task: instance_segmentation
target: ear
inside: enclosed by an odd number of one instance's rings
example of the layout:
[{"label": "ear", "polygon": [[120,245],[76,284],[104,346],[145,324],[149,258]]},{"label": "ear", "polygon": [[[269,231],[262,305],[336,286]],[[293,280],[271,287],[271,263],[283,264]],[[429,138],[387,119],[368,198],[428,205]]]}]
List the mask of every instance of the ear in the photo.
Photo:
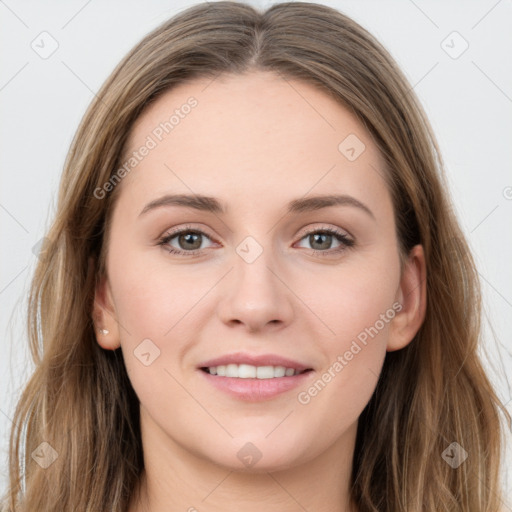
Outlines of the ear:
[{"label": "ear", "polygon": [[426,267],[423,247],[420,245],[416,245],[411,250],[403,267],[399,288],[395,299],[401,307],[396,314],[390,324],[389,338],[387,348],[388,352],[399,350],[403,348],[411,342],[423,323],[426,311]]},{"label": "ear", "polygon": [[109,350],[114,350],[120,347],[120,340],[119,325],[117,321],[114,304],[107,276],[101,276],[98,280],[96,285],[93,309],[93,318],[97,342],[103,348]]}]

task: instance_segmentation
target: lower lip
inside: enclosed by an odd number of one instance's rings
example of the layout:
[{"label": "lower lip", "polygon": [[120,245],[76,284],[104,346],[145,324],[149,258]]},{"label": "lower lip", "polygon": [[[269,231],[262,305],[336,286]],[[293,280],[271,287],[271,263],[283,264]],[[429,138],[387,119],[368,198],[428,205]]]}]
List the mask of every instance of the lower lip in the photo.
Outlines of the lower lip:
[{"label": "lower lip", "polygon": [[248,401],[258,401],[267,400],[298,387],[311,377],[314,372],[310,371],[293,376],[265,379],[247,378],[249,379],[226,377],[213,375],[202,370],[199,370],[211,385],[224,392],[238,399]]}]

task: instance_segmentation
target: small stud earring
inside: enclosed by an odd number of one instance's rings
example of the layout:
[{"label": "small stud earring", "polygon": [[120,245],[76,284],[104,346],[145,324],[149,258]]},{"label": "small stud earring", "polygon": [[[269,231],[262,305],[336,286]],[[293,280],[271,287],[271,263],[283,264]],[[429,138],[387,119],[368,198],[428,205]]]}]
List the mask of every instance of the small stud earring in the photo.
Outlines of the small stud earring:
[{"label": "small stud earring", "polygon": [[109,330],[105,329],[99,329],[100,334],[105,335],[109,334]]}]

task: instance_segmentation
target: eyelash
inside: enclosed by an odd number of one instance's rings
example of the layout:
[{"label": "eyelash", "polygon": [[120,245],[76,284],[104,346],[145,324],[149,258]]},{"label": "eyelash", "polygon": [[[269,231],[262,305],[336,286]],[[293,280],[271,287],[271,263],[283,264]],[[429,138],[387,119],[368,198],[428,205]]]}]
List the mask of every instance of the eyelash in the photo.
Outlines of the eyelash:
[{"label": "eyelash", "polygon": [[[322,228],[310,231],[304,234],[300,239],[301,241],[308,236],[319,233],[332,235],[343,245],[333,250],[323,250],[311,249],[314,255],[329,256],[339,253],[354,246],[355,242],[349,238],[342,232],[334,228],[327,227],[329,228]],[[190,233],[202,235],[211,240],[213,240],[206,233],[200,230],[187,227],[167,234],[160,238],[158,244],[170,253],[172,254],[193,257],[199,256],[202,249],[197,249],[189,251],[174,248],[167,245],[173,238],[185,233]]]}]

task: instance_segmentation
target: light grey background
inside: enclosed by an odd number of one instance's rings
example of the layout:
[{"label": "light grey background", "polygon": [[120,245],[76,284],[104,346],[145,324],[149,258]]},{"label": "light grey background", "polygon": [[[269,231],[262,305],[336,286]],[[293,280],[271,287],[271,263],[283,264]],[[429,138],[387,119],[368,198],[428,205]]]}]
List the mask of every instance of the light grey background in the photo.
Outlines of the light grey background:
[{"label": "light grey background", "polygon": [[[196,2],[152,0],[145,2],[125,1],[97,2],[92,0],[51,2],[0,0],[0,48],[3,63],[0,70],[1,142],[0,234],[1,238],[0,295],[0,383],[0,488],[5,488],[8,437],[13,411],[21,387],[31,370],[24,327],[27,290],[36,260],[32,249],[44,235],[54,209],[55,195],[67,150],[80,120],[93,95],[126,52],[155,26]],[[477,259],[485,300],[485,330],[484,361],[503,401],[512,413],[511,387],[512,363],[512,81],[512,4],[510,0],[452,1],[415,0],[375,1],[337,0],[323,3],[339,9],[371,31],[387,48],[404,71],[425,108],[437,137],[444,157],[456,211]],[[509,434],[507,458],[503,468],[503,477],[512,495],[512,449]],[[252,1],[251,5],[267,7],[270,3]],[[58,44],[56,51],[47,57],[52,44]]]}]

